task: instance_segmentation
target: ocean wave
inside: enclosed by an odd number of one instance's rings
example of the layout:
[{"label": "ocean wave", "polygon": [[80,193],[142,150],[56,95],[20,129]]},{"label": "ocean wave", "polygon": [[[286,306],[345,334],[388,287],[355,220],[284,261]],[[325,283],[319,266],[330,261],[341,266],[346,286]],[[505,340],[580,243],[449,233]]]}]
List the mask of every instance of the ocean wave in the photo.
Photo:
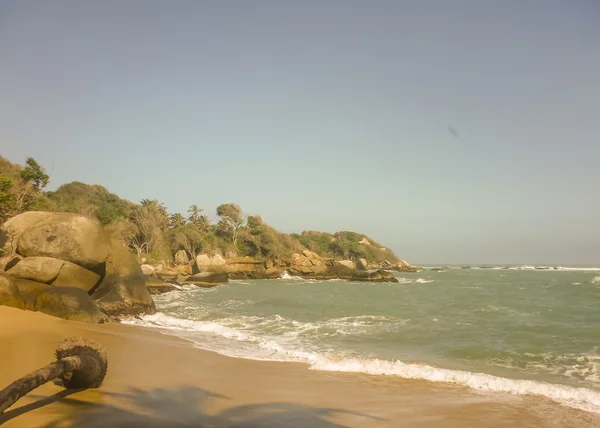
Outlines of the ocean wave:
[{"label": "ocean wave", "polygon": [[592,285],[593,284],[600,284],[600,276],[597,276],[595,277],[591,280]]},{"label": "ocean wave", "polygon": [[[335,318],[311,322],[303,322],[276,315],[266,317],[260,316],[245,316],[239,315],[222,318],[217,321],[184,319],[175,317],[162,313],[143,316],[143,325],[154,327],[187,331],[195,331],[216,333],[224,337],[255,341],[258,336],[285,339],[293,341],[303,337],[311,339],[339,336],[370,336],[374,334],[396,331],[409,323],[410,319],[400,319],[395,317],[366,315]],[[140,322],[136,319],[126,319],[125,323],[136,324]]]},{"label": "ocean wave", "polygon": [[417,279],[402,277],[396,277],[396,278],[400,284],[408,284],[417,283],[421,284],[434,282],[436,280],[429,280],[422,278],[415,278]]},{"label": "ocean wave", "polygon": [[[425,364],[352,357],[331,351],[328,352],[298,349],[298,338],[289,338],[289,344],[281,344],[282,337],[275,338],[240,330],[218,322],[187,320],[159,313],[145,316],[140,319],[124,319],[124,323],[156,328],[178,335],[182,332],[192,333],[181,336],[192,341],[199,347],[235,357],[261,360],[305,362],[313,370],[365,373],[373,375],[397,376],[403,378],[452,383],[479,390],[508,393],[518,395],[536,395],[546,397],[564,405],[592,412],[600,413],[600,393],[587,388],[581,388],[520,379],[509,379],[482,373],[438,368]],[[331,327],[336,324],[346,326],[369,325],[373,323],[398,323],[397,319],[381,316],[358,316],[331,319],[327,321]],[[301,323],[276,316],[269,319],[258,317],[246,317],[236,321],[242,327],[248,324],[265,323],[280,324],[288,322],[295,324],[295,328],[306,329],[318,327],[317,323]],[[225,339],[240,342],[242,346],[217,346],[215,340],[196,336],[194,333],[205,333]]]},{"label": "ocean wave", "polygon": [[293,276],[289,274],[287,270],[283,272],[279,278],[279,279],[284,280],[305,280],[305,279],[299,276]]},{"label": "ocean wave", "polygon": [[595,272],[600,271],[600,267],[574,267],[552,266],[539,266],[524,265],[520,266],[515,266],[507,267],[507,269],[512,270],[542,271],[550,271],[557,272],[555,271],[570,272]]},{"label": "ocean wave", "polygon": [[311,369],[318,370],[365,373],[375,375],[393,375],[408,379],[416,379],[457,384],[479,390],[508,393],[516,395],[536,395],[545,397],[567,406],[592,412],[600,413],[600,393],[587,388],[579,388],[520,379],[509,379],[481,373],[438,368],[424,364],[406,363],[399,361],[348,359],[332,362],[321,358],[311,364]]},{"label": "ocean wave", "polygon": [[527,353],[521,354],[514,352],[507,352],[506,355],[486,359],[486,364],[506,368],[513,369],[519,367],[523,367],[529,372],[547,373],[547,374],[564,376],[579,381],[584,381],[596,385],[600,385],[600,357],[597,347],[584,354],[575,354],[573,353],[561,354],[551,352],[537,353]]}]

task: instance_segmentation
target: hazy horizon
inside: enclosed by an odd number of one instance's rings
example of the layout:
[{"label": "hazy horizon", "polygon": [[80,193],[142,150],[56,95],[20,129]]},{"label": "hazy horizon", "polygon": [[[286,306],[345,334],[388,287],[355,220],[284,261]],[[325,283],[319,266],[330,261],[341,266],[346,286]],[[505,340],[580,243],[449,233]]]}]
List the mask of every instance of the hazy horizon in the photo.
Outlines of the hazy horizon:
[{"label": "hazy horizon", "polygon": [[0,3],[0,155],[20,164],[30,155],[44,165],[52,178],[50,189],[72,181],[99,184],[128,200],[159,199],[172,212],[184,212],[194,203],[212,214],[219,203],[236,202],[248,214],[258,214],[281,232],[350,230],[366,234],[395,251],[398,256],[416,264],[503,264],[600,265],[600,229],[597,225],[600,141],[597,119],[600,108],[600,3],[589,1],[436,1],[220,2],[180,1],[28,2],[8,0]]}]

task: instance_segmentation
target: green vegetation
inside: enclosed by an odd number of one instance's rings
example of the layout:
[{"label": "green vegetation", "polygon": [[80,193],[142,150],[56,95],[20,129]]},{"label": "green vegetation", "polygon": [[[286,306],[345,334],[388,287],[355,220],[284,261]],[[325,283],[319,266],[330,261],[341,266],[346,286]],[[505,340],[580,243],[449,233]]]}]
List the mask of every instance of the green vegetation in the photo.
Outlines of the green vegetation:
[{"label": "green vegetation", "polygon": [[128,216],[135,205],[130,202],[122,199],[110,192],[102,186],[98,185],[89,185],[79,182],[73,182],[61,186],[55,191],[46,193],[46,200],[39,207],[39,209],[50,211],[63,211],[77,213],[97,218],[104,227],[121,218]]},{"label": "green vegetation", "polygon": [[26,166],[21,166],[13,164],[4,158],[0,156],[0,224],[10,217],[28,210],[35,209],[46,198],[42,190],[48,183],[49,177],[41,166],[32,157],[26,158]]},{"label": "green vegetation", "polygon": [[344,259],[357,260],[364,257],[367,261],[380,262],[386,261],[395,262],[399,260],[391,250],[383,246],[365,235],[347,231],[338,232],[333,234],[315,231],[306,231],[299,235],[292,235],[306,248],[324,257],[339,259]]},{"label": "green vegetation", "polygon": [[215,211],[220,220],[213,225],[198,205],[191,205],[186,214],[180,213],[169,213],[162,203],[156,200],[144,199],[138,204],[122,199],[101,186],[74,182],[63,185],[53,192],[44,192],[43,188],[48,184],[49,178],[42,167],[32,158],[28,158],[24,167],[13,164],[0,156],[0,224],[7,218],[28,210],[38,210],[72,212],[96,218],[114,236],[138,255],[153,260],[172,260],[177,251],[184,250],[191,259],[201,253],[215,254],[220,253],[226,257],[243,256],[287,262],[291,260],[292,255],[307,249],[327,258],[356,260],[363,258],[370,262],[399,261],[393,252],[364,235],[346,231],[333,234],[315,231],[308,231],[291,235],[279,232],[265,223],[261,217],[256,215],[246,216],[240,207],[233,203],[219,205]]}]

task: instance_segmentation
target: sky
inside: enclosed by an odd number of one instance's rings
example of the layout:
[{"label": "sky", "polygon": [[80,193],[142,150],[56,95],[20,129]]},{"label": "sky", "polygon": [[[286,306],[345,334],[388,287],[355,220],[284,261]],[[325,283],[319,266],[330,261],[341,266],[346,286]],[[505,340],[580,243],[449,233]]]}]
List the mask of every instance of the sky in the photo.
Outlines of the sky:
[{"label": "sky", "polygon": [[393,250],[402,258],[417,264],[481,263],[566,264],[600,264],[600,2],[593,0],[448,0],[158,1],[146,0],[64,1],[3,0],[0,4],[0,155],[22,164],[27,156],[34,156],[51,174],[50,190],[72,181],[99,184],[131,201],[159,199],[173,212],[184,212],[194,203],[212,214],[218,204],[235,201],[247,214],[258,214],[282,232],[353,230],[367,234]]}]

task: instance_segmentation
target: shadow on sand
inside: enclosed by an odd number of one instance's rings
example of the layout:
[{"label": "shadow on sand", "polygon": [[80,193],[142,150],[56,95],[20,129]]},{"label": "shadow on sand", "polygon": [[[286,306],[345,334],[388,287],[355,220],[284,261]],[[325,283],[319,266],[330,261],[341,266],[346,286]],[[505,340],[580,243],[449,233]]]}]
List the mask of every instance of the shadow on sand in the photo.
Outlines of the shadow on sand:
[{"label": "shadow on sand", "polygon": [[28,412],[56,402],[66,407],[60,421],[48,423],[45,428],[82,427],[146,427],[150,428],[167,427],[230,428],[256,428],[271,427],[302,428],[306,427],[323,428],[339,428],[346,427],[330,421],[334,416],[345,415],[344,419],[351,418],[357,422],[364,422],[382,419],[376,417],[341,409],[319,408],[280,402],[254,404],[228,407],[217,413],[209,413],[208,408],[211,400],[230,400],[227,397],[209,392],[200,388],[189,386],[171,389],[160,388],[148,391],[132,388],[126,393],[99,392],[100,397],[112,402],[119,402],[119,406],[108,404],[82,401],[70,396],[73,392],[62,391],[54,395],[7,412],[0,417],[0,424]]}]

